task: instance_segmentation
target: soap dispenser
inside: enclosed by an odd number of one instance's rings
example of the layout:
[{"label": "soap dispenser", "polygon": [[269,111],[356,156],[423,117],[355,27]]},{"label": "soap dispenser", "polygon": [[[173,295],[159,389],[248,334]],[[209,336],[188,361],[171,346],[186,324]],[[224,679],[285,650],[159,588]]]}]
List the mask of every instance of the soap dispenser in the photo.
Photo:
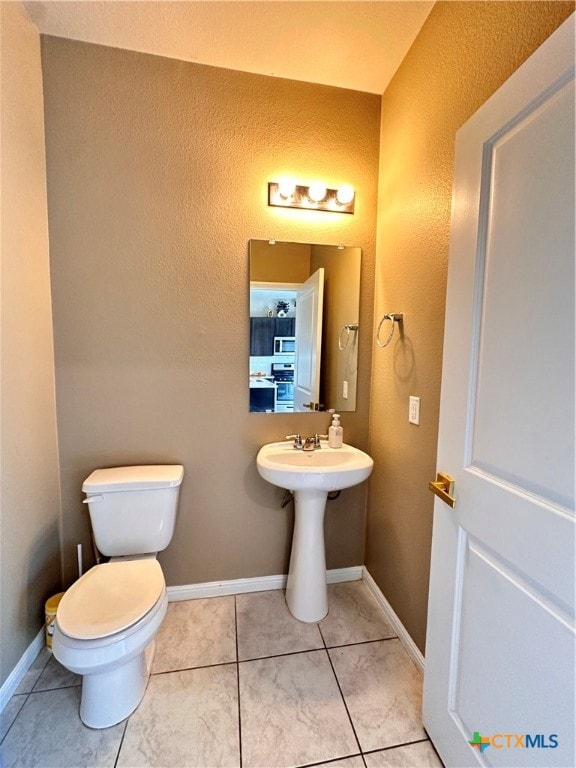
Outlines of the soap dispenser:
[{"label": "soap dispenser", "polygon": [[343,444],[343,429],[340,423],[340,415],[335,413],[332,418],[332,423],[328,431],[328,443],[330,448],[341,448]]}]

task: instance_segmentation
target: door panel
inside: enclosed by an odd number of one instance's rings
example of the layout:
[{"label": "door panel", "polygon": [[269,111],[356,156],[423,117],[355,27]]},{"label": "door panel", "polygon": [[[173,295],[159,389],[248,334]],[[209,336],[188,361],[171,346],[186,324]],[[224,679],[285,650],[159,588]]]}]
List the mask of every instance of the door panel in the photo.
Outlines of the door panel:
[{"label": "door panel", "polygon": [[[574,231],[574,147],[570,127],[573,118],[574,85],[572,80],[543,102],[533,105],[493,140],[485,143],[486,167],[481,194],[491,197],[479,223],[485,251],[480,253],[478,284],[483,294],[480,311],[475,319],[481,338],[473,364],[472,379],[475,384],[470,464],[552,502],[574,507],[574,467],[570,465],[574,418],[574,348],[566,344],[566,324],[574,324],[573,306],[574,276],[574,253],[570,246]],[[559,406],[553,409],[533,407],[544,399]],[[530,453],[522,450],[529,443]]]},{"label": "door panel", "polygon": [[[546,735],[547,743],[551,734],[558,734],[561,718],[558,714],[559,694],[565,687],[566,669],[557,663],[558,658],[568,659],[573,649],[573,637],[566,617],[562,615],[548,598],[479,542],[463,534],[461,541],[462,583],[454,620],[458,649],[452,660],[449,706],[463,731],[472,739],[476,730],[484,735],[509,734],[524,736],[528,733]],[[530,764],[526,748],[498,746],[507,742],[500,738],[484,754],[486,764],[497,766],[525,766]],[[562,765],[567,753],[562,756],[557,747],[543,758],[543,749],[536,751],[536,765]],[[523,702],[532,701],[536,694],[538,706],[529,714]],[[570,748],[569,733],[559,734],[565,749]],[[520,625],[526,627],[522,638],[518,637]],[[543,654],[543,648],[549,648],[551,652]]]},{"label": "door panel", "polygon": [[295,374],[294,389],[294,411],[301,412],[310,410],[306,404],[319,402],[322,327],[324,280],[324,268],[319,268],[297,291],[297,306],[295,331],[296,336]]}]

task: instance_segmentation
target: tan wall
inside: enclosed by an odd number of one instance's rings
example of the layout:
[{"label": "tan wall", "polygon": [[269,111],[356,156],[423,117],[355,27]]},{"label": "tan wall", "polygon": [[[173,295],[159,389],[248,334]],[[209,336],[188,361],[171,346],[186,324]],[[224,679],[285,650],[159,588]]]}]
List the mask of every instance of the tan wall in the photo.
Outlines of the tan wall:
[{"label": "tan wall", "polygon": [[19,2],[0,3],[1,54],[1,267],[1,393],[0,573],[1,589],[0,614],[2,618],[0,685],[4,682],[42,626],[44,600],[60,588],[60,559],[59,536],[60,502],[56,432],[52,330],[50,299],[42,95],[39,36]]},{"label": "tan wall", "polygon": [[[82,481],[94,467],[141,462],[182,462],[186,471],[174,541],[160,557],[169,585],[281,573],[287,570],[293,511],[280,509],[281,492],[258,477],[254,459],[260,445],[293,432],[326,432],[327,415],[248,414],[249,305],[248,241],[253,238],[356,245],[363,249],[361,366],[358,411],[345,417],[346,438],[367,448],[368,413],[380,106],[379,96],[253,75],[54,38],[43,38],[43,59],[47,144],[48,188],[66,583],[75,577],[75,543],[89,544],[89,527],[81,492]],[[354,217],[267,207],[267,182],[287,173],[305,181],[322,177],[331,187],[347,181],[358,189]],[[366,489],[362,487],[348,491],[331,504],[326,529],[328,568],[344,567],[363,563]]]},{"label": "tan wall", "polygon": [[[424,650],[433,500],[427,486],[435,471],[449,225],[455,132],[575,8],[572,2],[440,2],[436,4],[414,44],[383,97],[381,127],[375,315],[378,320],[384,312],[405,312],[405,335],[387,348],[377,350],[374,355],[370,423],[370,451],[376,463],[370,483],[366,565],[419,647]],[[421,396],[421,423],[419,428],[408,423],[408,395]]]},{"label": "tan wall", "polygon": [[302,283],[310,276],[310,258],[311,244],[294,242],[278,244],[273,246],[266,241],[252,241],[250,247],[250,269],[249,276],[252,281],[263,282]]}]

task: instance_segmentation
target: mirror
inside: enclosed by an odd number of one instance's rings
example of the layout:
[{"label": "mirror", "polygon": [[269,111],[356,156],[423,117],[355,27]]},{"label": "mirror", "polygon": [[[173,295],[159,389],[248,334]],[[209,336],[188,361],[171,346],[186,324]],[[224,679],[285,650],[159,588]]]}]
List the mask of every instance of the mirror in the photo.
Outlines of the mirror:
[{"label": "mirror", "polygon": [[250,349],[249,372],[250,412],[302,412],[333,409],[338,412],[355,411],[356,405],[361,250],[357,247],[334,246],[261,240],[251,240],[249,245],[250,261]]}]

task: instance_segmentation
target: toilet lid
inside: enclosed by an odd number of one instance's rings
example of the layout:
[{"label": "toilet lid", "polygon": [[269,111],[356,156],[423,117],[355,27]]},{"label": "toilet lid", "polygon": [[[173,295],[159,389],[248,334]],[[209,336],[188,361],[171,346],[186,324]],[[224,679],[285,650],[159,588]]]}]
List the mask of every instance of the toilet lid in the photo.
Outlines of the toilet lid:
[{"label": "toilet lid", "polygon": [[164,577],[159,563],[154,559],[142,559],[133,561],[113,562],[94,566],[72,585],[64,595],[57,609],[57,621],[59,629],[70,637],[80,639],[94,639],[106,637],[129,627],[150,611],[162,594],[165,588]]}]

